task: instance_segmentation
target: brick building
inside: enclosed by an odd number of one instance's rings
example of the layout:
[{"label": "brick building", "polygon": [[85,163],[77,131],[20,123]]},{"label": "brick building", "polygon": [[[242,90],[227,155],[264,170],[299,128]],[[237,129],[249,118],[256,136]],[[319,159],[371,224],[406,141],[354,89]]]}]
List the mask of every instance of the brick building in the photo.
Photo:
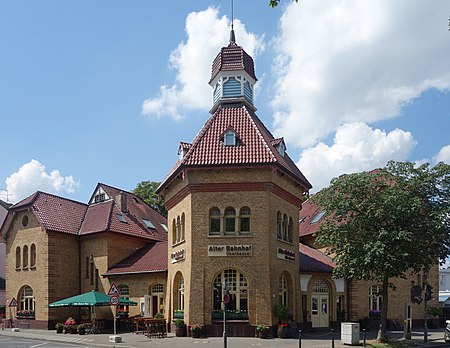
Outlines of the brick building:
[{"label": "brick building", "polygon": [[[314,234],[328,213],[307,199],[303,204],[299,213],[300,229],[300,275],[302,300],[304,311],[304,322],[310,322],[312,327],[327,327],[337,322],[345,320],[354,321],[360,321],[365,325],[373,329],[378,327],[381,306],[383,299],[381,295],[381,284],[374,282],[343,279],[332,279],[332,272],[335,265],[329,257],[325,255],[323,249],[316,249]],[[418,285],[424,289],[423,274],[409,274],[406,279],[390,279],[394,287],[389,289],[388,323],[394,329],[404,324],[406,309],[410,305],[414,327],[423,325],[424,313],[424,302],[417,304],[411,302],[411,288]],[[434,289],[433,301],[429,302],[429,306],[439,306],[437,297],[438,291],[438,264],[428,273],[428,282]],[[432,320],[437,321],[436,317],[429,316]]]},{"label": "brick building", "polygon": [[[107,293],[112,282],[116,284],[124,297],[137,301],[141,305],[135,308],[129,307],[130,315],[145,312],[149,315],[164,312],[163,301],[166,286],[167,262],[167,232],[166,219],[135,195],[104,184],[98,184],[88,204],[81,203],[39,191],[12,206],[1,230],[3,240],[6,245],[6,297],[10,301],[14,298],[18,303],[17,310],[25,310],[32,311],[28,318],[30,327],[37,328],[51,327],[55,321],[64,321],[69,315],[82,319],[88,319],[90,314],[87,308],[83,308],[80,313],[78,308],[49,308],[48,304],[64,298],[93,290]],[[110,307],[97,308],[97,318],[112,319],[112,312]],[[17,317],[16,309],[11,307],[7,313],[7,317]]]},{"label": "brick building", "polygon": [[210,84],[213,90],[213,104],[210,117],[192,143],[181,143],[178,150],[179,160],[157,190],[164,197],[168,212],[169,234],[168,246],[170,255],[167,280],[168,288],[166,300],[169,321],[174,313],[184,312],[184,321],[189,325],[204,324],[209,335],[220,335],[222,331],[222,312],[225,308],[221,300],[221,292],[224,287],[228,290],[230,300],[226,307],[231,335],[254,335],[254,326],[260,324],[271,325],[279,323],[273,309],[279,304],[287,305],[294,321],[300,321],[302,311],[299,299],[298,212],[303,196],[312,186],[288,156],[283,138],[274,138],[255,113],[256,109],[253,103],[253,88],[256,80],[252,58],[235,42],[232,30],[229,45],[222,48],[213,63]]}]

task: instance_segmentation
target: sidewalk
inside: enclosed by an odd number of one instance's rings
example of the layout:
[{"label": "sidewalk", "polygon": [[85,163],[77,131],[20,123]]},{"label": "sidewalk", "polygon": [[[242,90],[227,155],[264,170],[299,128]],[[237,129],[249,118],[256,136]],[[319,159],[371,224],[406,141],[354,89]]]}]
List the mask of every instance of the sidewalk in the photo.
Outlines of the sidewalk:
[{"label": "sidewalk", "polygon": [[[167,338],[154,338],[150,339],[145,336],[132,333],[121,333],[122,343],[113,343],[108,341],[111,334],[94,334],[88,335],[66,334],[56,334],[55,330],[50,331],[44,330],[21,329],[19,332],[14,332],[10,329],[0,330],[0,335],[5,336],[25,338],[32,338],[50,341],[67,342],[81,344],[85,347],[145,348],[153,346],[177,348],[192,347],[200,347],[223,348],[224,344],[222,337],[213,337],[197,339],[186,337],[176,337],[170,333]],[[272,348],[280,347],[291,348],[299,348],[299,339],[264,339],[244,337],[227,337],[227,348],[253,347]],[[301,348],[331,348],[331,333],[306,333],[302,338]],[[443,337],[443,329],[430,332],[428,345],[423,344],[423,332],[413,332],[412,337],[415,346],[422,347],[450,347],[450,344],[445,344]],[[335,348],[350,347],[347,345],[343,345],[340,340],[340,333],[335,333]],[[388,336],[394,339],[399,339],[403,336],[401,332],[390,332]],[[370,339],[376,333],[372,332],[367,335],[373,335],[367,338]],[[359,345],[362,346],[362,338]]]}]

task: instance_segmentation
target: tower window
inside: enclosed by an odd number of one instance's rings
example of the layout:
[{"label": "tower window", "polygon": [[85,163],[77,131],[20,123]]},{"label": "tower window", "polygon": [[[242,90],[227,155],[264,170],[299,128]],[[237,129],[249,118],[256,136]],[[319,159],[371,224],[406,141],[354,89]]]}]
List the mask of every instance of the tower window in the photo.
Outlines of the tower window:
[{"label": "tower window", "polygon": [[225,134],[224,140],[224,144],[227,146],[232,146],[236,145],[236,137],[235,133],[231,130],[228,130]]}]

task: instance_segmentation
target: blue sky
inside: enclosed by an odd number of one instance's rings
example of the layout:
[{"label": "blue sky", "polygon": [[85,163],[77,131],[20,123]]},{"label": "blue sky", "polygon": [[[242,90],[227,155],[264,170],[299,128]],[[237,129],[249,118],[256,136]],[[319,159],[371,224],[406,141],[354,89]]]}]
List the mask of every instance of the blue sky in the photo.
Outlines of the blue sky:
[{"label": "blue sky", "polygon": [[[0,132],[3,148],[0,164],[0,190],[8,190],[8,201],[15,202],[39,189],[86,203],[98,181],[130,191],[142,180],[161,181],[177,159],[179,141],[190,142],[209,117],[211,93],[208,83],[212,60],[222,46],[228,43],[230,20],[230,1],[209,0],[185,1],[37,1],[1,0],[0,5]],[[337,0],[302,0],[294,5],[287,1],[273,10],[262,0],[235,0],[235,27],[237,43],[253,56],[258,80],[255,103],[258,115],[275,135],[285,137],[289,154],[317,190],[326,185],[333,176],[381,167],[390,159],[435,163],[440,160],[450,163],[450,33],[448,29],[450,1],[404,0],[351,1]],[[6,191],[0,191],[0,199],[6,200]]]}]

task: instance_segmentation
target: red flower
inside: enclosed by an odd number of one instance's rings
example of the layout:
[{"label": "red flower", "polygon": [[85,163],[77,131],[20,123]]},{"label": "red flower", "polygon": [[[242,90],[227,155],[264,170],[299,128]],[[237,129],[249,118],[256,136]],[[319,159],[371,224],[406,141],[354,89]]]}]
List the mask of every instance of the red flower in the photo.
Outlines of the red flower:
[{"label": "red flower", "polygon": [[277,325],[280,327],[287,327],[290,325],[287,323],[281,323]]}]

